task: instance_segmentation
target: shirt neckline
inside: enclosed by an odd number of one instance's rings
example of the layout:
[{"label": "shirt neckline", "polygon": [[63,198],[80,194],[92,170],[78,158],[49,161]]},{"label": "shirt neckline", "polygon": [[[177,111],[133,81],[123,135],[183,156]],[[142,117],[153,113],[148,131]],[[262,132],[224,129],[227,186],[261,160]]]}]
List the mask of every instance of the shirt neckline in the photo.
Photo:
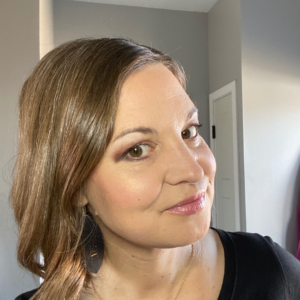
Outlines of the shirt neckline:
[{"label": "shirt neckline", "polygon": [[237,264],[235,250],[234,245],[227,232],[226,232],[222,230],[211,227],[211,229],[215,230],[218,234],[222,243],[224,250],[225,268],[224,272],[224,276],[222,285],[218,300],[233,300],[234,293],[236,284]]}]

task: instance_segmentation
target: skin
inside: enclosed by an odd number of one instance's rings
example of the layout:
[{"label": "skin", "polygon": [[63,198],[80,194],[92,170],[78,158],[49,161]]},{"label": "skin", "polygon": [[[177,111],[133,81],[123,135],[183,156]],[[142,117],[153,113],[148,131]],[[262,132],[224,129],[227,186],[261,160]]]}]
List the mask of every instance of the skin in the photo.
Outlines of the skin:
[{"label": "skin", "polygon": [[[192,124],[198,124],[197,111],[187,119],[188,115],[196,107],[173,74],[161,64],[154,64],[129,76],[122,86],[115,123],[114,134],[105,154],[91,175],[84,190],[82,205],[88,205],[102,231],[105,244],[104,262],[94,281],[98,295],[85,294],[81,299],[174,299],[180,287],[191,261],[191,244],[194,244],[194,258],[190,273],[177,299],[217,299],[221,288],[224,272],[224,255],[223,248],[217,233],[209,229],[214,192],[214,181],[216,169],[215,159],[208,146]],[[206,199],[203,209],[192,215],[184,216],[171,213],[167,209],[200,191],[205,191]],[[134,132],[121,136],[124,131],[141,126],[151,128],[153,132]],[[134,151],[126,152],[133,146],[137,147],[139,157],[134,157]],[[183,138],[182,132],[187,133],[190,138]]]}]

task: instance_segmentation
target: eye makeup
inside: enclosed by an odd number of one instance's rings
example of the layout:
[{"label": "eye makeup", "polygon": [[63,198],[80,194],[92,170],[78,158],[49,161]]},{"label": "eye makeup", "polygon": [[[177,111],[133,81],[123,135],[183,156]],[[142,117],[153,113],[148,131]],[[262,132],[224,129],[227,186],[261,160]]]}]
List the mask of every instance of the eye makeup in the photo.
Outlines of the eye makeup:
[{"label": "eye makeup", "polygon": [[[200,134],[198,134],[198,130],[202,125],[203,124],[193,123],[191,124],[190,124],[188,128],[184,130],[181,134],[183,139],[191,139],[193,140],[194,139]],[[186,138],[186,134],[184,132],[191,128],[194,127],[195,131],[195,134],[191,137],[189,136]]]},{"label": "eye makeup", "polygon": [[[149,148],[152,148],[149,144],[145,143],[138,143],[126,150],[122,155],[119,160],[132,161],[140,161],[145,159],[149,156],[143,156],[142,158],[138,157],[134,157],[129,155],[130,151],[140,148],[144,147],[142,146],[147,146]],[[150,150],[149,152],[151,152],[151,149]]]},{"label": "eye makeup", "polygon": [[[143,143],[138,143],[132,146],[125,151],[118,160],[119,161],[123,160],[124,161],[140,161],[145,159],[149,157],[149,155],[145,156],[130,156],[129,154],[132,150],[135,151],[136,155],[138,153],[139,149],[143,148],[143,146],[148,146],[146,147],[153,148],[150,145],[145,142]],[[191,123],[181,134],[183,139],[192,141],[196,139],[199,135],[198,133],[198,129],[202,126],[202,124],[196,123]],[[195,134],[190,137],[186,138],[183,136],[183,132],[187,131],[188,129],[192,128],[193,126],[195,130]],[[150,149],[148,153],[151,152],[151,149]]]}]

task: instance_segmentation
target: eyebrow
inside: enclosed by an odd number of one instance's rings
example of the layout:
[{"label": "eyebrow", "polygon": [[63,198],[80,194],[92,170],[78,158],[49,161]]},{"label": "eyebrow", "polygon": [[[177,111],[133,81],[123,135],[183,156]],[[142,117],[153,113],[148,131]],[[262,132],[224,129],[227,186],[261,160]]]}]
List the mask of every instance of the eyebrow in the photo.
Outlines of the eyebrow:
[{"label": "eyebrow", "polygon": [[[119,139],[128,134],[132,133],[137,132],[145,134],[150,134],[152,135],[157,134],[157,130],[153,128],[149,127],[139,126],[141,127],[136,127],[129,129],[126,130],[122,132],[115,138],[114,138],[113,142],[114,142],[118,139]],[[198,109],[195,107],[193,107],[189,112],[187,116],[186,121],[188,121],[194,114],[194,113],[198,112]]]},{"label": "eyebrow", "polygon": [[186,120],[187,122],[197,111],[198,113],[198,109],[195,107],[193,107],[188,114]]}]

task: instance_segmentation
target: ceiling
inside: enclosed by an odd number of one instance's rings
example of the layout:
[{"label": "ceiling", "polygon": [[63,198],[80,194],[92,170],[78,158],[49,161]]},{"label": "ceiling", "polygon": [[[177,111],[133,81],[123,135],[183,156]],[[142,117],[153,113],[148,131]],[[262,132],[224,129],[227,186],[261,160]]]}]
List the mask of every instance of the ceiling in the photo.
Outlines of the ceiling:
[{"label": "ceiling", "polygon": [[139,7],[154,8],[161,9],[178,10],[185,11],[202,12],[207,13],[214,5],[218,0],[74,0],[72,1],[89,2],[118,5],[133,6]]}]

